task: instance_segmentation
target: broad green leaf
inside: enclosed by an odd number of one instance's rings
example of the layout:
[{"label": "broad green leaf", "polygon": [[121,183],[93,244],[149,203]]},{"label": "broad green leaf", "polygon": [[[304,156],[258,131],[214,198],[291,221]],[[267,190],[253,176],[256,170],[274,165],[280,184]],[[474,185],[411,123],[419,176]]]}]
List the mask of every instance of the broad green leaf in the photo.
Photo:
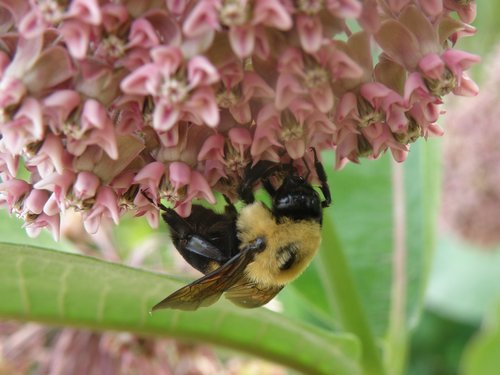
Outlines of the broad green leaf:
[{"label": "broad green leaf", "polygon": [[[324,211],[326,215],[332,218],[353,275],[355,284],[359,291],[363,308],[368,316],[371,327],[378,336],[382,336],[388,330],[389,312],[391,308],[391,291],[393,279],[392,259],[394,247],[392,164],[391,155],[386,155],[377,160],[362,160],[361,164],[348,164],[342,171],[334,171],[330,166],[326,167],[333,199],[333,205]],[[406,243],[405,291],[406,303],[403,319],[409,325],[415,325],[422,308],[434,242],[439,180],[438,144],[434,141],[414,143],[404,165],[404,187]],[[316,257],[314,266],[309,268],[300,278],[293,283],[294,288],[310,301],[315,310],[322,310],[321,316],[329,316],[331,326],[339,323],[331,304],[332,296],[327,294],[332,288],[328,283],[335,279],[326,277],[329,270],[335,269],[335,258],[321,256],[321,252],[329,252],[331,245],[327,240],[327,228],[323,228],[323,239],[320,255]],[[331,164],[331,160],[326,159],[325,166]],[[343,301],[334,301],[337,305]],[[317,272],[322,269],[327,272]]]},{"label": "broad green leaf", "polygon": [[453,319],[476,324],[481,321],[495,299],[500,299],[500,249],[480,249],[466,243],[450,235],[446,235],[439,239],[438,248],[434,262],[427,298],[428,307],[442,315]]},{"label": "broad green leaf", "polygon": [[167,294],[181,286],[179,282],[161,275],[77,255],[20,245],[0,244],[0,318],[8,318],[37,321],[51,324],[99,329],[125,330],[142,335],[171,336],[185,339],[205,341],[264,357],[308,374],[359,374],[359,343],[352,335],[332,334],[310,325],[288,319],[276,313],[263,309],[248,310],[235,307],[228,302],[219,302],[215,306],[193,312],[166,310],[149,315],[150,308]]},{"label": "broad green leaf", "polygon": [[499,370],[500,342],[500,303],[496,303],[490,310],[482,329],[479,335],[473,339],[466,349],[461,364],[463,375],[494,375],[498,374]]}]

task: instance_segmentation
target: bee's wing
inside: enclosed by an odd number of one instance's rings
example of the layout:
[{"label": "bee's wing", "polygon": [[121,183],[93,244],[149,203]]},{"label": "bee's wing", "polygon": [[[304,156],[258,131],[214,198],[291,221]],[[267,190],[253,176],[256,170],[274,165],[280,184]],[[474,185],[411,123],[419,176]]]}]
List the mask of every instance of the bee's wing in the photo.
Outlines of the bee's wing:
[{"label": "bee's wing", "polygon": [[238,306],[248,308],[253,308],[261,306],[267,303],[279,293],[283,289],[284,285],[279,285],[263,287],[258,285],[254,282],[246,280],[230,287],[226,292],[226,297]]},{"label": "bee's wing", "polygon": [[240,280],[244,274],[244,270],[249,263],[253,261],[254,255],[258,252],[262,251],[265,246],[264,241],[259,238],[251,244],[242,249],[240,252],[220,267],[188,285],[176,291],[154,306],[152,311],[165,308],[171,308],[183,310],[195,310],[202,306],[208,306],[216,302],[224,292]]}]

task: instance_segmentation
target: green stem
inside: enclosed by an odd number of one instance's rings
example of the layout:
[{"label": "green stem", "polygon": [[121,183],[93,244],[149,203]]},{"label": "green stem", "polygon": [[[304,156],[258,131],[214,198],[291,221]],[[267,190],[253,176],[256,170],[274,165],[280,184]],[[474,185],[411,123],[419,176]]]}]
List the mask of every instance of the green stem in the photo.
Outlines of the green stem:
[{"label": "green stem", "polygon": [[363,369],[363,373],[367,375],[381,375],[385,373],[382,362],[380,352],[376,345],[374,337],[355,285],[353,277],[345,256],[343,247],[338,236],[333,222],[328,215],[325,215],[323,226],[323,238],[327,246],[323,245],[320,255],[319,269],[320,275],[323,279],[329,279],[327,292],[332,311],[336,312],[343,329],[356,335],[360,339],[362,350],[362,356],[361,361]]},{"label": "green stem", "polygon": [[406,202],[404,186],[404,173],[403,166],[395,162],[392,162],[393,216],[393,259],[392,263],[393,269],[393,278],[391,292],[391,301],[389,317],[389,323],[385,356],[386,367],[389,375],[400,375],[404,373],[406,365],[408,346],[408,336],[406,324],[406,302],[407,296],[406,281],[407,277],[406,272]]}]

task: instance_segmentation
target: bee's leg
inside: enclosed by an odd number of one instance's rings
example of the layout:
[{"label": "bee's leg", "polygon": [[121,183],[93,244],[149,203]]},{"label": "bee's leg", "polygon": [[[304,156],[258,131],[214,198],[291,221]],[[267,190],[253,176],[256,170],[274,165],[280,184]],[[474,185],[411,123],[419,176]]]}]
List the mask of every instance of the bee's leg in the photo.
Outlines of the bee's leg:
[{"label": "bee's leg", "polygon": [[241,184],[238,189],[238,193],[241,200],[247,204],[251,204],[255,201],[254,192],[253,194],[254,185],[260,181],[264,180],[273,173],[283,167],[279,164],[264,160],[259,162],[253,166],[250,163],[246,169],[244,178]]},{"label": "bee's leg", "polygon": [[311,151],[313,152],[315,169],[318,177],[321,183],[321,190],[325,199],[322,203],[322,207],[327,207],[332,203],[331,195],[329,187],[327,180],[327,176],[322,164],[318,159],[317,154],[315,148],[311,147]]},{"label": "bee's leg", "polygon": [[236,218],[237,216],[237,211],[234,205],[229,198],[225,195],[223,195],[224,199],[226,203],[225,210],[225,214],[230,216],[231,217]]},{"label": "bee's leg", "polygon": [[274,197],[276,190],[268,178],[264,178],[262,182],[264,188],[271,197]]},{"label": "bee's leg", "polygon": [[229,259],[229,254],[227,254],[212,243],[200,232],[201,228],[197,228],[197,224],[189,222],[189,217],[185,219],[179,215],[172,208],[166,208],[163,213],[162,217],[168,225],[171,233],[172,240],[176,248],[183,257],[189,264],[203,273],[206,273],[212,270],[214,266],[219,266],[224,263]]}]

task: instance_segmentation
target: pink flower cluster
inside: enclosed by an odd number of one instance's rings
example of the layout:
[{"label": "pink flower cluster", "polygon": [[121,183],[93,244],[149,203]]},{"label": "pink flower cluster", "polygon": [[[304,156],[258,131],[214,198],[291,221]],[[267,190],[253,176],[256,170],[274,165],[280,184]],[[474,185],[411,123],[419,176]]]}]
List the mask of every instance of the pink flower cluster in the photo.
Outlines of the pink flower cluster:
[{"label": "pink flower cluster", "polygon": [[281,162],[311,157],[307,147],[335,151],[337,168],[363,157],[376,158],[389,148],[395,159],[402,162],[415,139],[443,133],[436,123],[445,94],[475,95],[478,89],[465,72],[479,57],[451,48],[459,37],[474,34],[475,1],[455,0],[153,0],[144,2],[132,0],[0,0],[0,179],[0,204],[24,218],[29,235],[35,235],[45,226],[58,236],[61,213],[71,208],[82,213],[87,231],[95,233],[103,217],[117,222],[127,210],[146,216],[153,226],[158,222],[158,210],[139,192],[146,190],[153,199],[166,199],[181,215],[189,215],[193,198],[214,202],[214,190],[233,197],[246,165],[261,160]]}]

